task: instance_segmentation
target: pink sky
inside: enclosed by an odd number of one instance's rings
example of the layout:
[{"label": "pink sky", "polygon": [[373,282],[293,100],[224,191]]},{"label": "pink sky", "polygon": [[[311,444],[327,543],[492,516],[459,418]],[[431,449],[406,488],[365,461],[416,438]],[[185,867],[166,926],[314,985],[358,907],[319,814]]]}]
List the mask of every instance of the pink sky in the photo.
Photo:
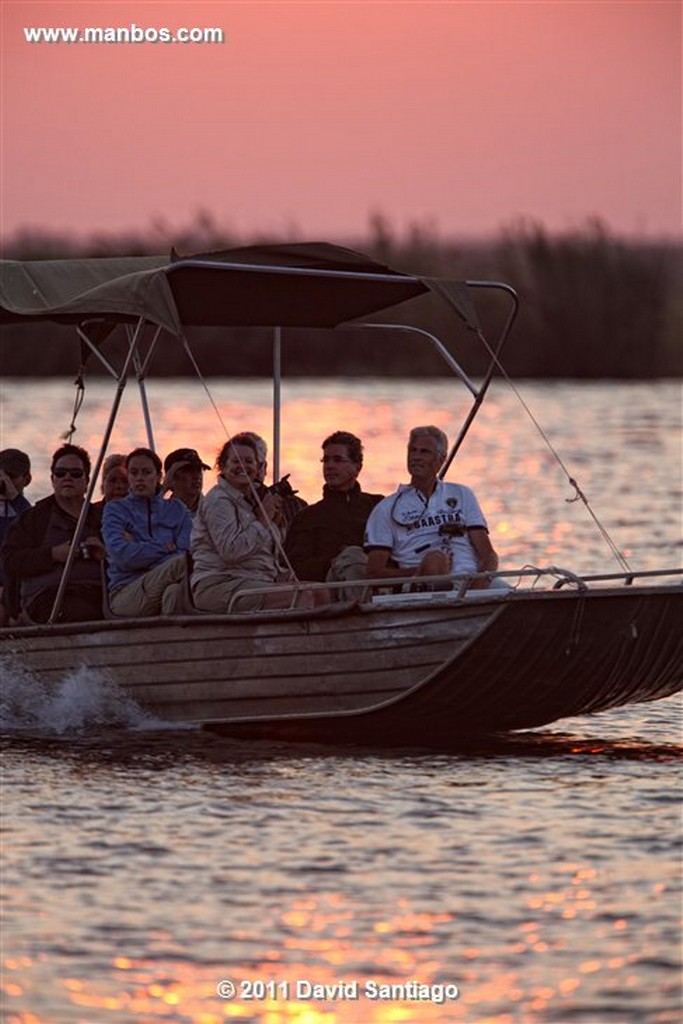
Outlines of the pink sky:
[{"label": "pink sky", "polygon": [[[201,208],[210,212],[219,224],[246,237],[256,231],[340,240],[364,235],[370,211],[381,210],[400,232],[414,221],[431,222],[441,237],[490,234],[526,215],[557,231],[582,225],[587,217],[601,216],[613,230],[627,235],[670,236],[681,231],[681,4],[676,0],[637,2],[491,2],[288,2],[40,2],[1,0],[2,30],[0,229],[6,238],[22,227],[82,234],[148,229],[155,218],[176,229],[189,224]],[[221,45],[29,45],[22,28],[32,26],[129,26],[222,27],[227,40]]]}]

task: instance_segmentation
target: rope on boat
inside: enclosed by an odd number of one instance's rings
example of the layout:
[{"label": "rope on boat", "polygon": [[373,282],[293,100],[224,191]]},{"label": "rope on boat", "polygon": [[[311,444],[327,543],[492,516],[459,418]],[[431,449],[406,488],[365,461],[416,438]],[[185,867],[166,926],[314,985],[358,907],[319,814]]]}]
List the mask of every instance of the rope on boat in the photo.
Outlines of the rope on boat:
[{"label": "rope on boat", "polygon": [[569,504],[581,500],[608,547],[623,570],[629,574],[632,570],[626,558],[612,538],[592,508],[588,498],[575,479],[570,473],[564,462],[548,436],[536,418],[525,400],[503,366],[500,360],[490,346],[481,329],[477,327],[476,332],[477,336],[482,343],[537,430],[542,439],[564,473],[570,485],[574,490],[574,496],[564,500]]},{"label": "rope on boat", "polygon": [[[280,532],[272,522],[265,512],[262,501],[254,484],[250,479],[250,487],[252,498],[267,521],[269,531],[273,538],[278,555],[282,567],[287,573],[291,582],[298,582],[298,578],[285,552]],[[231,440],[232,436],[213,397],[184,333],[181,337],[184,350],[188,357],[215,413],[224,432],[227,441]],[[238,458],[241,463],[240,455],[236,452]]]},{"label": "rope on boat", "polygon": [[74,384],[77,389],[69,428],[61,435],[61,439],[68,443],[72,443],[72,439],[77,429],[76,421],[85,397],[84,372],[85,368],[83,364],[79,368]]}]

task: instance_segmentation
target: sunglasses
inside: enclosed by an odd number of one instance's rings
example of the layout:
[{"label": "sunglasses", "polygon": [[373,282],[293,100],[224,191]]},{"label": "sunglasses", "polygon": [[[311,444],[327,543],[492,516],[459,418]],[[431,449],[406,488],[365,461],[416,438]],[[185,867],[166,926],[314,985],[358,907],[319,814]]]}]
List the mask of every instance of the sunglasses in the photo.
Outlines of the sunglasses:
[{"label": "sunglasses", "polygon": [[72,468],[58,468],[53,471],[53,476],[58,479],[62,479],[68,476],[75,479],[79,479],[83,478],[85,474],[83,469]]}]

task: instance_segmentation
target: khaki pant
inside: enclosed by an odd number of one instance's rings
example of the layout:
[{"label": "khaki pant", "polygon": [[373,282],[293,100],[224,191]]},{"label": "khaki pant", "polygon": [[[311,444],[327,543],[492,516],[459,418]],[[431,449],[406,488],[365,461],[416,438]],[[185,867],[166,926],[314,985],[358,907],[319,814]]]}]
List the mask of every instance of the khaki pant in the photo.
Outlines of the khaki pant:
[{"label": "khaki pant", "polygon": [[[348,546],[341,551],[332,562],[326,577],[327,582],[357,581],[366,580],[367,554],[360,546]],[[363,587],[350,587],[333,588],[332,592],[333,598],[340,601],[350,601],[359,600],[363,593]]]},{"label": "khaki pant", "polygon": [[226,613],[231,600],[238,593],[230,609],[231,613],[259,610],[263,608],[267,595],[263,593],[252,594],[248,591],[275,585],[266,580],[253,580],[241,578],[233,578],[215,575],[199,580],[192,588],[193,601],[197,609],[205,612]]},{"label": "khaki pant", "polygon": [[111,611],[116,615],[129,617],[182,614],[186,612],[187,608],[184,600],[187,569],[187,556],[183,554],[165,560],[136,580],[126,585],[109,596]]}]

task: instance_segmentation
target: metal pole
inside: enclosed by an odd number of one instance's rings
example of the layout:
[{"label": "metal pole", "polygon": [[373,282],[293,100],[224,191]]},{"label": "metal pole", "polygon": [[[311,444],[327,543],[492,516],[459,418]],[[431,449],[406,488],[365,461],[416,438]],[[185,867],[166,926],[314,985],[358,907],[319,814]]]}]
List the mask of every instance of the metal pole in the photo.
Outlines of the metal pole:
[{"label": "metal pole", "polygon": [[136,327],[124,365],[119,376],[113,404],[103,438],[99,453],[92,471],[88,488],[77,522],[67,559],[62,574],[48,624],[53,624],[56,620],[62,605],[64,595],[71,573],[72,567],[77,555],[78,548],[98,477],[113,429],[125,386],[128,370],[136,348],[143,321],[141,319]]},{"label": "metal pole", "polygon": [[279,481],[280,477],[281,409],[281,343],[282,331],[281,327],[275,327],[273,342],[273,482]]},{"label": "metal pole", "polygon": [[155,447],[151,419],[147,397],[144,374],[139,355],[136,351],[133,357],[133,361],[137,379],[143,416],[144,420],[148,443],[148,447],[155,452]]}]

